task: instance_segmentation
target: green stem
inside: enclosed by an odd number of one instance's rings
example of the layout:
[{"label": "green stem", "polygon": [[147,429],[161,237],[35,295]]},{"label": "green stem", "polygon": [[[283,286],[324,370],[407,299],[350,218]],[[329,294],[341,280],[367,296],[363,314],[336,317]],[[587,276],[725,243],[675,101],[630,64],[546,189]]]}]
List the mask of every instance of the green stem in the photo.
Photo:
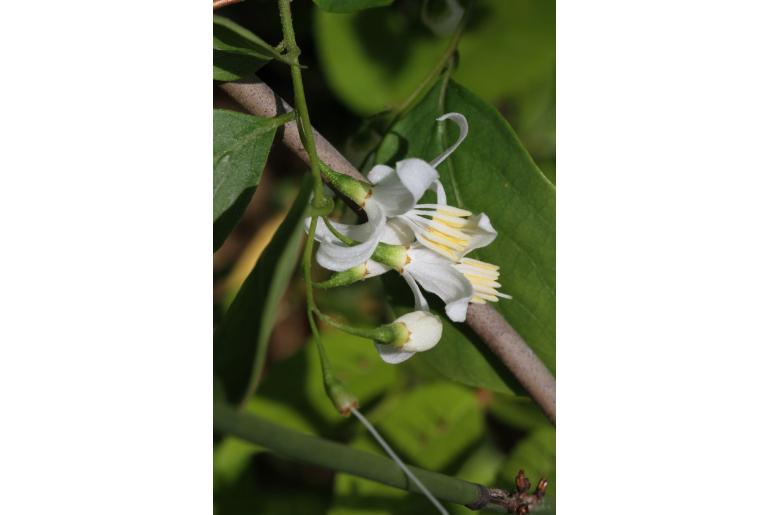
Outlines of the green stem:
[{"label": "green stem", "polygon": [[269,129],[280,127],[294,120],[296,115],[292,112],[286,112],[288,113],[283,113],[271,118],[270,119]]},{"label": "green stem", "polygon": [[290,0],[278,0],[281,21],[286,54],[291,63],[291,73],[298,127],[301,139],[310,159],[310,167],[314,182],[313,207],[319,209],[324,207],[327,201],[323,194],[323,186],[320,173],[320,167],[307,105],[305,97],[300,65],[299,60],[300,50],[296,42],[292,21],[290,5]]},{"label": "green stem", "polygon": [[323,221],[331,233],[346,245],[351,246],[358,244],[356,241],[339,232],[330,222],[327,217],[323,217]]},{"label": "green stem", "polygon": [[318,353],[321,366],[324,385],[327,395],[339,412],[344,416],[348,416],[352,408],[358,407],[358,402],[355,396],[347,390],[343,383],[334,376],[329,360],[326,354],[314,316],[314,312],[318,312],[314,299],[312,276],[311,271],[314,237],[318,221],[318,216],[312,216],[303,254],[303,275],[306,287],[307,309],[307,317]]},{"label": "green stem", "polygon": [[[371,453],[354,449],[342,444],[303,434],[275,424],[259,417],[239,412],[225,404],[214,402],[214,428],[219,431],[267,448],[276,453],[289,458],[361,477],[404,490],[421,493],[417,485],[410,481],[394,462],[388,458]],[[483,486],[445,475],[416,468],[408,467],[438,499],[463,505],[476,503],[488,497],[488,489]]]},{"label": "green stem", "polygon": [[361,328],[349,326],[341,323],[323,313],[316,308],[315,312],[320,319],[336,328],[351,334],[374,340],[380,343],[387,344],[392,343],[397,336],[394,328],[389,325],[382,326],[375,328]]}]

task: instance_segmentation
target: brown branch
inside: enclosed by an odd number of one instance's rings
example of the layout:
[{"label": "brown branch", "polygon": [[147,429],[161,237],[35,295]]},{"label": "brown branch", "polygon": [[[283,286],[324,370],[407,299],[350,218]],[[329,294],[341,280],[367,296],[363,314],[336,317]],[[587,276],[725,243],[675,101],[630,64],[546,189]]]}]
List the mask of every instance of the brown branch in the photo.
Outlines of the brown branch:
[{"label": "brown branch", "polygon": [[514,375],[522,386],[526,389],[551,421],[555,424],[556,418],[556,391],[555,378],[518,333],[497,311],[488,304],[471,304],[468,309],[466,322],[499,358]]},{"label": "brown branch", "polygon": [[[521,337],[494,308],[487,304],[471,304],[468,310],[466,322],[471,328],[501,360],[554,424],[556,419],[555,392],[555,378]],[[290,111],[291,107],[260,79],[253,79],[222,84],[219,86],[248,111],[258,116],[273,116],[280,112]],[[357,179],[366,181],[365,177],[338,151],[314,129],[319,158],[333,169]],[[283,143],[293,152],[309,164],[309,159],[300,140],[296,125],[294,122],[286,125],[283,134]]]},{"label": "brown branch", "polygon": [[230,5],[243,2],[245,0],[214,0],[213,3],[213,10],[216,10],[227,6]]},{"label": "brown branch", "polygon": [[[271,117],[277,114],[292,111],[292,107],[259,78],[224,83],[219,86],[249,112],[255,115],[266,117]],[[319,159],[328,165],[336,171],[367,183],[368,181],[336,148],[314,129],[313,131]],[[306,164],[310,165],[310,159],[301,141],[296,122],[289,122],[284,127],[282,141],[290,150],[301,158]]]}]

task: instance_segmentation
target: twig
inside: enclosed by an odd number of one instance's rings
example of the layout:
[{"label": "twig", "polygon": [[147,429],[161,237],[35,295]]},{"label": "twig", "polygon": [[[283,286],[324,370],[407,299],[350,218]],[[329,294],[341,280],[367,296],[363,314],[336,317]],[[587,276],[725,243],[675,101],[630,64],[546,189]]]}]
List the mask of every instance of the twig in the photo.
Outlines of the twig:
[{"label": "twig", "polygon": [[[232,407],[223,403],[215,402],[213,412],[215,430],[256,444],[284,457],[346,473],[412,492],[421,493],[419,486],[413,481],[389,458],[353,448],[343,444],[300,433],[251,414],[241,413]],[[516,513],[526,513],[540,507],[545,493],[545,482],[541,481],[532,495],[517,488],[517,492],[510,492],[473,483],[450,476],[413,467],[407,467],[439,500],[463,505],[475,510],[483,509]],[[515,511],[525,504],[527,511]]]},{"label": "twig", "polygon": [[[219,86],[249,112],[257,116],[272,117],[279,113],[291,111],[294,109],[267,85],[258,78],[224,83]],[[313,131],[317,152],[320,160],[328,165],[336,171],[368,183],[367,179],[330,143],[314,129]],[[303,146],[298,130],[296,122],[289,122],[284,127],[282,141],[291,151],[297,155],[310,166],[310,159]]]},{"label": "twig", "polygon": [[[555,378],[521,337],[494,308],[487,304],[472,304],[468,310],[466,323],[501,360],[554,424],[556,419],[555,390]],[[219,86],[248,111],[259,116],[272,117],[278,112],[288,111],[292,108],[259,79],[226,83]],[[319,156],[321,160],[335,170],[360,180],[365,180],[362,174],[324,138],[314,131]],[[308,164],[310,161],[301,143],[296,125],[292,122],[284,126],[283,143]]]},{"label": "twig", "polygon": [[213,3],[213,10],[216,10],[227,6],[230,5],[243,2],[245,0],[214,0]]},{"label": "twig", "polygon": [[549,419],[555,424],[556,420],[556,391],[555,378],[518,333],[497,311],[488,304],[470,304],[467,313],[466,322],[497,356],[513,374],[540,407]]}]

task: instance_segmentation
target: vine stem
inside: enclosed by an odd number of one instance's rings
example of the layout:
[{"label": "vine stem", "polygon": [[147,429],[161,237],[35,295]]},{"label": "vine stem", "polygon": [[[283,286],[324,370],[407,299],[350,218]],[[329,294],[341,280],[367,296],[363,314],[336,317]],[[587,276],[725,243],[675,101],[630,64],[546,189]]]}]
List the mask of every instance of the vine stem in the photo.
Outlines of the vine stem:
[{"label": "vine stem", "polygon": [[301,52],[296,42],[293,26],[290,5],[291,0],[278,0],[280,16],[286,51],[286,55],[290,61],[291,75],[300,137],[309,157],[311,171],[314,181],[313,207],[321,209],[325,204],[318,154],[316,148],[306,100],[305,98],[299,56]]},{"label": "vine stem", "polygon": [[[352,448],[346,445],[297,432],[251,414],[240,412],[226,404],[214,402],[214,429],[267,448],[285,457],[347,473],[401,489],[423,494],[417,484],[408,477],[398,465],[386,457]],[[452,503],[477,506],[483,502],[485,507],[490,498],[489,491],[487,487],[442,474],[412,467],[408,467],[413,475],[418,478],[437,498]]]}]

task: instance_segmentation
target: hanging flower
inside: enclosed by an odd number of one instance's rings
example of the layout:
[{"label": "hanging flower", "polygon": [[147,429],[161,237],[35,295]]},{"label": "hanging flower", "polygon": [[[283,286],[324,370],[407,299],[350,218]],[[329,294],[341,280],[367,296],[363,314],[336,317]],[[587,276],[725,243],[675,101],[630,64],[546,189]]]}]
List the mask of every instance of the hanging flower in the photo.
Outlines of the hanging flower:
[{"label": "hanging flower", "polygon": [[[351,225],[332,222],[334,229],[346,237],[359,243],[351,246],[344,244],[324,224],[319,224],[315,237],[320,243],[316,258],[320,265],[332,271],[343,271],[362,264],[371,257],[382,238],[386,220],[396,218],[405,222],[421,242],[450,257],[458,255],[465,246],[473,243],[472,238],[490,238],[488,219],[483,215],[472,216],[471,212],[446,205],[446,195],[435,168],[447,158],[467,136],[468,128],[466,117],[458,113],[449,113],[438,118],[438,122],[449,118],[459,126],[460,134],[456,142],[429,163],[421,159],[411,158],[397,162],[395,168],[377,164],[367,175],[373,185],[368,193],[360,191],[353,195],[367,214],[368,220],[365,224]],[[430,189],[436,192],[437,204],[418,204],[419,199]]]},{"label": "hanging flower", "polygon": [[440,340],[443,329],[441,319],[427,311],[420,310],[411,312],[396,319],[390,326],[396,328],[396,337],[389,344],[374,343],[382,359],[387,362],[393,364],[399,363],[408,359],[416,353],[426,351],[434,347]]},{"label": "hanging flower", "polygon": [[429,307],[420,287],[437,295],[445,304],[447,317],[456,322],[464,322],[469,303],[497,302],[498,298],[512,298],[506,294],[498,292],[499,267],[477,260],[464,257],[467,253],[487,245],[493,241],[497,233],[484,215],[484,223],[491,236],[470,238],[468,244],[453,259],[415,240],[415,236],[403,221],[394,219],[387,222],[383,232],[382,241],[396,248],[400,247],[406,250],[400,255],[394,254],[388,265],[372,260],[367,260],[364,264],[361,278],[373,277],[394,269],[400,272],[414,294],[415,309],[428,311]]}]

